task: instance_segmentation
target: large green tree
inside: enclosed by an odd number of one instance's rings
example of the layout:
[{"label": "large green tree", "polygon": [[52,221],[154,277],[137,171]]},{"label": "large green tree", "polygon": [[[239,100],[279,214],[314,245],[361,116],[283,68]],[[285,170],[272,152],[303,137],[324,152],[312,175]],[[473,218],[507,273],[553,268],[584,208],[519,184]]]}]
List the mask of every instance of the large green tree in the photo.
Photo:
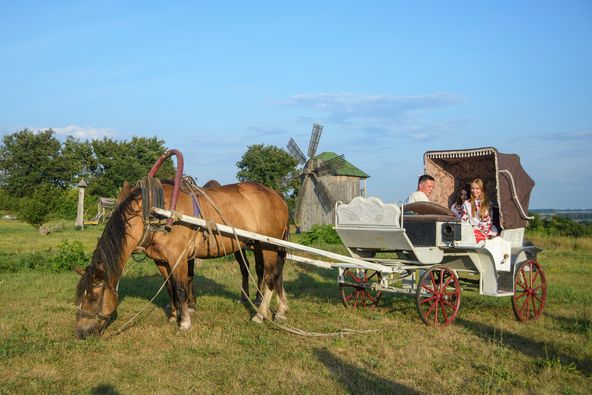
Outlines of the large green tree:
[{"label": "large green tree", "polygon": [[294,197],[298,187],[297,166],[298,162],[292,156],[282,149],[273,145],[255,144],[248,147],[240,161],[236,164],[239,170],[237,174],[237,179],[241,181],[257,181],[275,190],[282,195],[290,207],[294,205]]},{"label": "large green tree", "polygon": [[10,195],[18,198],[31,195],[39,186],[44,185],[65,189],[68,185],[73,175],[74,170],[66,164],[61,152],[61,143],[55,136],[55,132],[51,129],[39,132],[25,129],[19,132],[4,136],[0,148],[0,186]]},{"label": "large green tree", "polygon": [[[125,180],[132,184],[146,176],[161,154],[165,153],[164,141],[156,138],[133,137],[131,141],[118,141],[108,138],[92,141],[92,147],[97,165],[93,172],[92,182],[89,182],[89,193],[99,196],[115,196]],[[175,171],[173,163],[170,159],[163,163],[158,173],[160,178],[173,178]]]}]

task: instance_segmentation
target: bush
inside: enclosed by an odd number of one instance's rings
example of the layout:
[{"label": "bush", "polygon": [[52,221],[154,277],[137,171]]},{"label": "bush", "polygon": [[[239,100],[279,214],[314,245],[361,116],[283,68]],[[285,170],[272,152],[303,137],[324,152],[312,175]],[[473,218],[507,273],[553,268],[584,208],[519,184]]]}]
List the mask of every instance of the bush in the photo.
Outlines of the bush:
[{"label": "bush", "polygon": [[57,254],[50,260],[51,264],[49,269],[52,271],[65,271],[73,269],[74,266],[81,267],[86,266],[88,258],[84,252],[83,246],[81,242],[77,241],[70,243],[66,240],[59,245]]},{"label": "bush", "polygon": [[50,214],[53,210],[56,202],[62,194],[59,189],[47,185],[38,187],[32,195],[20,199],[18,214],[19,218],[29,224],[37,228],[47,221]]},{"label": "bush", "polygon": [[89,258],[84,252],[82,243],[78,241],[69,243],[66,239],[58,247],[56,252],[50,249],[40,252],[12,254],[8,254],[0,252],[0,272],[17,272],[29,270],[51,272],[70,271],[74,266],[81,267],[85,267],[88,263]]},{"label": "bush", "polygon": [[342,243],[337,233],[331,225],[313,225],[310,232],[304,232],[299,242],[304,245],[332,244],[340,244]]}]

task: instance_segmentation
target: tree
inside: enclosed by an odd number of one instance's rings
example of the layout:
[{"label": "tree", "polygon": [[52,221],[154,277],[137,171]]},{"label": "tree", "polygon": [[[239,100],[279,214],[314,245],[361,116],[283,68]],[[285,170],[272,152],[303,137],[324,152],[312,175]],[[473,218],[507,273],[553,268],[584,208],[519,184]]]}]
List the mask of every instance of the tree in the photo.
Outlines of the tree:
[{"label": "tree", "polygon": [[239,170],[237,174],[237,179],[241,181],[257,181],[275,190],[282,195],[289,205],[293,205],[294,193],[298,185],[297,160],[285,151],[276,146],[270,145],[257,144],[249,146],[239,162],[236,164]]},{"label": "tree", "polygon": [[61,153],[61,143],[54,135],[54,131],[50,129],[36,133],[27,129],[3,137],[3,143],[0,147],[0,186],[7,191],[9,195],[19,198],[25,196],[30,196],[40,185],[48,185],[63,189],[67,187],[73,175],[64,162]]},{"label": "tree", "polygon": [[[116,196],[119,189],[126,179],[131,185],[146,176],[161,154],[165,153],[164,141],[156,138],[133,137],[131,141],[118,141],[108,138],[92,141],[92,148],[97,162],[97,166],[93,173],[92,182],[89,182],[89,194],[100,196]],[[169,158],[162,166],[158,173],[160,178],[172,178],[175,173],[173,163]]]},{"label": "tree", "polygon": [[46,222],[56,203],[60,198],[64,191],[46,184],[38,187],[29,195],[23,197],[19,200],[18,217],[29,224],[36,228],[38,228]]}]

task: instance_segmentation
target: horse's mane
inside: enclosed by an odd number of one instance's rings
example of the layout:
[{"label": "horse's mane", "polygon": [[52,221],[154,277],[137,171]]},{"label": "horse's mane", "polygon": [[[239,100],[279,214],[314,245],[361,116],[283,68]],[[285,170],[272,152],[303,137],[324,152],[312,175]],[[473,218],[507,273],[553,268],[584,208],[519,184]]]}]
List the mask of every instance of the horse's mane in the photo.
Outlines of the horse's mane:
[{"label": "horse's mane", "polygon": [[95,274],[100,271],[104,272],[104,280],[108,284],[110,278],[120,278],[122,269],[119,264],[126,246],[127,239],[126,235],[128,224],[128,219],[133,211],[131,202],[136,199],[140,192],[140,188],[134,188],[121,202],[115,209],[106,225],[93,254],[90,265],[87,267],[77,287],[77,300],[80,300],[86,290],[90,291],[93,285]]}]

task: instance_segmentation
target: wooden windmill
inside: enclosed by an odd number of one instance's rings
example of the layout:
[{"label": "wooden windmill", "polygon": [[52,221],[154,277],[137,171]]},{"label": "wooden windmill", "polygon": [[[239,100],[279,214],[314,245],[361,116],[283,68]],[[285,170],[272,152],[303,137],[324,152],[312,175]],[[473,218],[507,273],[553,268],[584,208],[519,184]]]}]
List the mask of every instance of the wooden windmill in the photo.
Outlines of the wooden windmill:
[{"label": "wooden windmill", "polygon": [[287,149],[292,156],[297,159],[302,167],[300,176],[301,184],[296,203],[295,220],[297,226],[303,231],[308,231],[315,224],[333,224],[335,202],[340,201],[348,203],[354,197],[360,195],[359,179],[369,176],[356,168],[345,160],[343,155],[339,155],[329,152],[325,152],[317,156],[316,152],[322,132],[324,126],[314,123],[306,157],[292,137],[288,142]]}]

